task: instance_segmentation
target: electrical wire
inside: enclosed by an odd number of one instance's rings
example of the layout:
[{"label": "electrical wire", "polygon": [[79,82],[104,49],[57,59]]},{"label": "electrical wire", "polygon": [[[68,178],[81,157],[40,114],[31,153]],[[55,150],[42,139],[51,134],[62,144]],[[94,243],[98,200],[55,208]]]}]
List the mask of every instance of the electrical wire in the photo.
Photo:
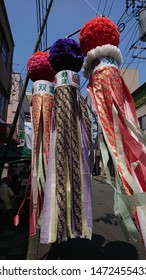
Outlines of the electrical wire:
[{"label": "electrical wire", "polygon": [[36,11],[37,25],[37,33],[39,33],[39,27],[38,14],[38,0],[36,0]]},{"label": "electrical wire", "polygon": [[99,2],[99,4],[97,10],[99,11],[101,3],[101,0]]},{"label": "electrical wire", "polygon": [[[132,47],[136,44],[134,43],[133,45],[133,41],[134,42],[138,32],[138,28],[139,28],[136,21],[135,21],[132,27],[131,26],[129,30],[128,30],[126,34],[121,41],[124,39],[125,39],[126,35],[130,36],[129,35],[129,34],[133,28],[134,27],[136,26],[136,28],[134,28],[132,35],[131,35],[127,44],[125,47],[124,54],[123,52],[124,57],[123,59],[124,61],[122,67],[123,69],[126,64],[127,64],[127,68],[126,66],[124,73],[122,74],[126,74],[125,73],[131,64],[136,63],[134,62],[137,56],[133,54],[135,54],[136,48],[134,48]],[[137,55],[143,52],[145,50],[141,50]],[[137,63],[137,68],[139,64],[139,60]],[[128,46],[130,43],[130,48],[128,48]],[[138,44],[139,39],[136,41]],[[130,60],[129,58],[130,56]],[[131,58],[132,56],[132,60]]]},{"label": "electrical wire", "polygon": [[119,25],[121,21],[122,20],[124,15],[126,14],[128,9],[129,9],[131,5],[126,9],[125,10],[121,16],[117,23],[117,25]]},{"label": "electrical wire", "polygon": [[[38,10],[37,9],[38,21],[38,29],[39,27],[38,32],[39,34],[41,27],[41,9],[40,0],[38,0],[37,8]],[[42,41],[41,39],[39,46],[38,50],[39,49],[40,51],[42,48]]]},{"label": "electrical wire", "polygon": [[38,8],[39,22],[39,31],[40,33],[41,25],[41,7],[40,0],[38,0]]},{"label": "electrical wire", "polygon": [[96,13],[97,16],[97,13],[100,17],[102,15],[88,2],[90,1],[84,0]]},{"label": "electrical wire", "polygon": [[[138,28],[136,24],[136,22],[134,22],[132,27],[130,26],[128,30],[125,35],[124,35],[120,41],[120,45],[122,43],[124,39],[128,36],[129,38],[129,41],[128,40],[129,44],[131,40],[134,33],[135,33],[135,36],[133,37],[135,38],[137,34],[137,30]],[[133,34],[129,37],[129,33],[131,32],[134,26],[136,26],[136,27],[133,32]],[[132,44],[134,42],[134,40],[134,38],[132,43],[131,42],[131,46]],[[125,48],[126,50],[126,47]]]},{"label": "electrical wire", "polygon": [[86,79],[80,88],[81,91],[82,89],[88,81],[87,79]]},{"label": "electrical wire", "polygon": [[[48,1],[46,0],[36,0],[36,7],[37,23],[37,31],[39,34],[41,26],[41,25],[44,19],[44,16],[47,10]],[[40,50],[48,48],[47,47],[47,23],[45,27],[42,35],[40,44],[38,49]]]},{"label": "electrical wire", "polygon": [[[41,8],[42,22],[44,18],[44,4],[43,0],[41,2],[42,5]],[[42,49],[45,48],[45,43],[44,32],[43,32],[41,40],[42,42]],[[45,27],[44,30],[45,32]]]},{"label": "electrical wire", "polygon": [[106,14],[105,13],[105,10],[107,5],[107,1],[105,1],[104,9],[103,10],[102,15]]},{"label": "electrical wire", "polygon": [[[45,48],[47,48],[48,37],[48,33],[47,22],[46,25],[46,43]],[[46,0],[46,4],[45,9],[46,9],[45,13],[46,13],[48,4],[48,1]]]},{"label": "electrical wire", "polygon": [[[129,63],[125,69],[123,73],[123,75],[124,75],[126,71],[133,62],[135,58],[133,58]],[[138,55],[142,53],[143,51],[142,49],[138,54]]]},{"label": "electrical wire", "polygon": [[109,17],[113,7],[114,1],[115,0],[112,0],[112,2],[110,8],[110,9],[107,16]]},{"label": "electrical wire", "polygon": [[[130,7],[132,6],[132,2],[128,7],[123,13],[119,19],[117,25],[123,24],[123,30],[120,32],[123,32],[125,26],[131,22],[129,21],[132,21],[134,16],[129,12],[129,14],[128,15],[128,11],[130,11]],[[132,40],[133,36],[137,36],[134,33],[134,32],[136,33],[136,28],[135,31],[133,31],[133,33],[130,37],[128,42],[123,52],[125,61],[124,64],[131,65],[132,62],[131,61],[126,62],[127,59],[129,54],[129,48],[126,54],[126,48],[127,50],[128,46]],[[37,28],[40,27],[41,23],[41,15],[40,0],[36,0],[37,18]],[[107,7],[107,1],[105,1],[103,11],[103,13],[107,14],[108,18],[111,13],[113,9],[114,1],[115,0],[111,0],[111,4],[108,13],[106,13]],[[98,7],[96,10],[95,8],[88,0],[84,0],[92,9],[97,14],[101,16],[102,15],[98,12],[100,8],[101,4],[101,0],[98,3]],[[134,26],[134,23],[131,29],[131,26],[130,28],[127,32],[122,38],[120,42],[120,44],[124,42],[125,38],[128,36],[131,30]],[[46,38],[44,43],[43,44],[43,51],[46,51],[50,49],[50,47],[47,48],[47,30],[46,31]],[[67,36],[68,38],[73,36],[79,32],[80,32],[80,29]],[[44,8],[43,0],[42,1],[42,13]],[[86,82],[86,80],[81,87],[81,89],[85,86]],[[46,5],[44,6],[47,6],[47,0],[46,1]],[[47,26],[45,27],[47,28]]]}]

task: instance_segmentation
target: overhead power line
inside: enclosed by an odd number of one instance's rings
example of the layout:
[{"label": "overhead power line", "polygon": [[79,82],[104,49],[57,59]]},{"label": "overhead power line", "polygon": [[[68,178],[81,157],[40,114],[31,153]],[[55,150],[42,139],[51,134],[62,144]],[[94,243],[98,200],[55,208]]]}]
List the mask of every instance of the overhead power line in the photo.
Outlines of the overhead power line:
[{"label": "overhead power line", "polygon": [[102,16],[93,6],[88,2],[90,1],[84,0],[96,13],[96,15],[99,14],[97,15]]},{"label": "overhead power line", "polygon": [[105,10],[107,5],[107,1],[105,1],[104,9],[103,10],[102,15],[106,14],[105,13]]},{"label": "overhead power line", "polygon": [[108,13],[108,17],[109,17],[113,7],[114,1],[115,0],[112,0],[112,2]]},{"label": "overhead power line", "polygon": [[101,0],[99,2],[99,4],[97,10],[99,11],[101,3]]}]

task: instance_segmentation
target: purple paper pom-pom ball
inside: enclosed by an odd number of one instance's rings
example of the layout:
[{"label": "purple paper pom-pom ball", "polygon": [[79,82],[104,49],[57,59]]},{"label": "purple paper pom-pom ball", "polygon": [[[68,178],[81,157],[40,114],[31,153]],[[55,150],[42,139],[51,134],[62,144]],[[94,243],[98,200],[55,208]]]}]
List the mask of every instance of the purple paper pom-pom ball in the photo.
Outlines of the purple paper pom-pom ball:
[{"label": "purple paper pom-pom ball", "polygon": [[49,59],[50,63],[55,71],[58,72],[64,70],[71,70],[77,72],[79,72],[82,66],[83,62],[83,56],[79,45],[75,40],[67,38],[63,39],[58,39],[53,45],[50,49],[49,53],[50,53]]}]

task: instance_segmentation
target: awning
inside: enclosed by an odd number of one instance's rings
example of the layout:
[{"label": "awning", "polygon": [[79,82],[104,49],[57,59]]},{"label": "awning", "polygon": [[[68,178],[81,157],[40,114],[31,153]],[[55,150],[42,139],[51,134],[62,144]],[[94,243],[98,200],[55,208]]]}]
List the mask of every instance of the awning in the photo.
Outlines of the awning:
[{"label": "awning", "polygon": [[[22,147],[10,146],[7,156],[6,161],[7,162],[14,160],[19,160],[24,159],[31,160],[31,150],[29,149],[25,146]],[[1,160],[4,154],[5,147],[4,144],[0,144],[0,160]]]}]

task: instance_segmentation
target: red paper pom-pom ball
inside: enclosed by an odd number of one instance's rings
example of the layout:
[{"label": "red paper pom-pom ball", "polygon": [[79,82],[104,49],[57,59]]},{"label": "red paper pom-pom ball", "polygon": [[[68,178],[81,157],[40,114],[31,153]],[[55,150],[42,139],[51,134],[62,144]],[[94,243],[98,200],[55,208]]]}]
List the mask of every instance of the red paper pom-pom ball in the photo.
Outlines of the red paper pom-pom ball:
[{"label": "red paper pom-pom ball", "polygon": [[85,24],[80,31],[80,35],[79,37],[80,43],[80,47],[85,57],[87,53],[87,52],[97,47],[97,46],[101,46],[106,44],[110,44],[116,46],[118,46],[119,42],[119,37],[120,37],[117,25],[114,24],[109,18],[105,17],[96,17],[86,22]]},{"label": "red paper pom-pom ball", "polygon": [[47,52],[39,51],[35,53],[28,59],[27,66],[27,68],[28,74],[30,78],[33,82],[39,80],[46,80],[52,82],[53,82],[55,74],[54,70],[52,68],[48,59],[49,57],[49,53]]}]

